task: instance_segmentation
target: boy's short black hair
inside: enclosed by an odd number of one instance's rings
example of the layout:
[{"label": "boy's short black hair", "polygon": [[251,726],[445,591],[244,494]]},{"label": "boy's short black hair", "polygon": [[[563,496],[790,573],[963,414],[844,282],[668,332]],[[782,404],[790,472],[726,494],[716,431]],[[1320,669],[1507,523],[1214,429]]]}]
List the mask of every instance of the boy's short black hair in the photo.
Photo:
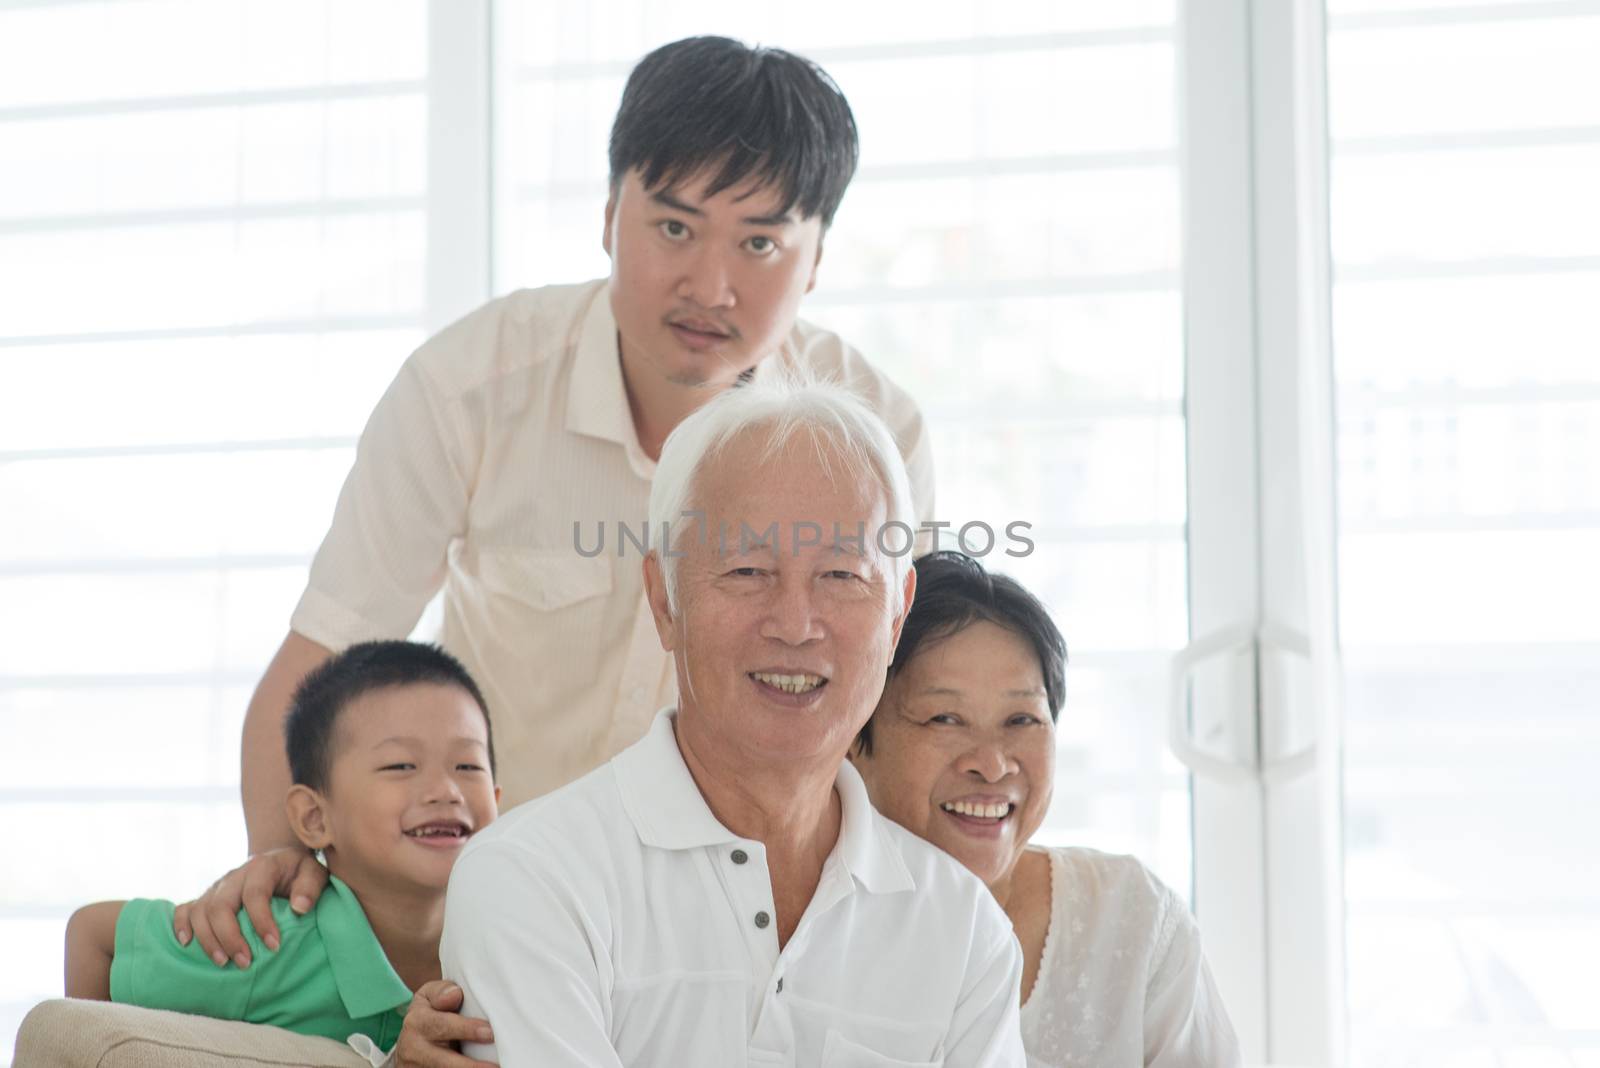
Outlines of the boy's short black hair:
[{"label": "boy's short black hair", "polygon": [[609,165],[613,189],[630,169],[639,168],[646,190],[669,189],[707,167],[716,172],[707,192],[712,195],[752,179],[781,191],[784,213],[797,208],[802,219],[819,215],[824,229],[829,225],[857,166],[858,133],[849,104],[832,79],[814,62],[780,49],[750,47],[729,38],[701,35],[661,46],[643,58],[628,78],[610,136]]},{"label": "boy's short black hair", "polygon": [[395,640],[360,642],[337,654],[307,674],[295,692],[285,724],[285,742],[292,782],[325,793],[335,752],[333,742],[339,716],[357,698],[382,688],[420,684],[456,685],[472,697],[484,715],[491,776],[495,762],[490,719],[486,702],[475,681],[456,658],[435,645]]},{"label": "boy's short black hair", "polygon": [[[1057,720],[1063,706],[1067,652],[1065,640],[1042,603],[1013,578],[987,571],[979,561],[958,551],[938,551],[915,560],[917,583],[912,607],[902,627],[900,639],[887,674],[890,681],[906,667],[924,646],[950,636],[977,622],[991,622],[1027,640],[1037,654],[1052,720]],[[858,734],[857,745],[861,754],[872,755],[872,722],[870,718]]]}]

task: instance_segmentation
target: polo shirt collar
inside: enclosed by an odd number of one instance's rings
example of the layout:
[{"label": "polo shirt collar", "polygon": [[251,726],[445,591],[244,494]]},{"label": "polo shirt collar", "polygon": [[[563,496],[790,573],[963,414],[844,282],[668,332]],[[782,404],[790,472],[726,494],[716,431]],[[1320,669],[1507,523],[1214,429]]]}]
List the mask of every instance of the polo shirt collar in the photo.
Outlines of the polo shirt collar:
[{"label": "polo shirt collar", "polygon": [[[739,837],[718,822],[686,767],[674,731],[675,708],[661,710],[643,739],[614,758],[613,769],[624,808],[645,846],[675,850],[715,846],[739,841]],[[829,862],[837,862],[870,893],[889,893],[915,889],[915,883],[881,815],[872,807],[862,779],[848,759],[842,762],[834,783],[841,802],[841,831]]]},{"label": "polo shirt collar", "polygon": [[597,282],[581,322],[568,385],[565,424],[568,431],[609,440],[639,449],[622,376],[616,323],[611,308],[608,281]]},{"label": "polo shirt collar", "polygon": [[906,866],[900,848],[891,836],[886,819],[872,806],[863,781],[854,765],[847,759],[841,764],[835,783],[841,802],[841,829],[833,855],[866,891],[874,893],[890,893],[915,890],[915,882]]},{"label": "polo shirt collar", "polygon": [[361,1019],[402,1007],[411,1000],[412,994],[388,961],[357,898],[347,884],[330,874],[328,890],[321,895],[316,908],[317,924],[340,997],[351,1019]]},{"label": "polo shirt collar", "polygon": [[676,740],[674,725],[676,710],[669,708],[658,713],[647,734],[637,743],[617,756],[613,764],[624,807],[645,846],[674,850],[712,846],[735,841],[739,838],[721,824],[711,811],[685,763]]}]

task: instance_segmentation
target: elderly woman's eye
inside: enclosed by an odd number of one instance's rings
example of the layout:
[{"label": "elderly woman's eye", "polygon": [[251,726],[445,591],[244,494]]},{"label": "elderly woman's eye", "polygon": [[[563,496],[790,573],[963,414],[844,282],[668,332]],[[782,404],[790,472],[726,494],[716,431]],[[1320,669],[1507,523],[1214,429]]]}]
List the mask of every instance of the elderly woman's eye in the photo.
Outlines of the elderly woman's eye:
[{"label": "elderly woman's eye", "polygon": [[1032,713],[1018,713],[1012,717],[1010,722],[1014,725],[1025,726],[1041,725],[1044,721],[1036,715]]},{"label": "elderly woman's eye", "polygon": [[926,721],[931,724],[952,725],[959,723],[959,719],[956,715],[949,713],[940,713],[932,716]]}]

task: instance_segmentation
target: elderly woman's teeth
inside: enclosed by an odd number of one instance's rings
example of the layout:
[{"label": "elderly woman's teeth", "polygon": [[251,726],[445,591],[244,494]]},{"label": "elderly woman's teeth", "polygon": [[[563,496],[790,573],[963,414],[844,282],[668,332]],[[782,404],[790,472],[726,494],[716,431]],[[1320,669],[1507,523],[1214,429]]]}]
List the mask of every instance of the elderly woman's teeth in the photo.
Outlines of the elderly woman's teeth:
[{"label": "elderly woman's teeth", "polygon": [[945,811],[971,817],[999,819],[1006,817],[1015,806],[1009,803],[987,804],[979,804],[962,801],[944,802],[941,806]]},{"label": "elderly woman's teeth", "polygon": [[823,677],[812,675],[783,675],[757,672],[751,676],[758,681],[793,694],[805,693],[816,688],[824,681]]}]

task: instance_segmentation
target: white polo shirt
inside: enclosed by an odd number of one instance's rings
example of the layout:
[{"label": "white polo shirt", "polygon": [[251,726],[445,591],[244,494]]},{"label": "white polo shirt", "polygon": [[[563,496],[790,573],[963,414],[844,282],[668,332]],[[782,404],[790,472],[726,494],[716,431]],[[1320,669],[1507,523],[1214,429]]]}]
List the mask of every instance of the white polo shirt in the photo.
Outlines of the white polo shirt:
[{"label": "white polo shirt", "polygon": [[465,988],[464,1013],[489,1019],[497,1045],[469,1050],[509,1068],[579,1066],[927,1066],[1023,1066],[1018,1007],[1022,960],[1010,923],[985,886],[953,858],[877,814],[854,767],[844,762],[834,784],[842,805],[840,833],[812,900],[787,945],[779,952],[770,876],[762,843],[734,836],[715,819],[681,757],[670,710],[660,714],[643,739],[582,780],[503,816],[469,843],[451,874],[440,953],[444,975]]},{"label": "white polo shirt", "polygon": [[[655,466],[638,444],[621,373],[616,329],[606,281],[519,291],[489,303],[430,339],[408,359],[370,418],[290,627],[336,652],[357,641],[407,636],[442,583],[444,590],[442,644],[463,661],[485,691],[493,722],[504,808],[543,794],[592,770],[643,735],[657,709],[676,701],[671,659],[661,650],[643,590],[640,550],[620,537],[619,522],[639,537]],[[801,367],[855,391],[885,420],[905,457],[919,518],[933,518],[932,452],[915,402],[835,334],[800,322],[780,349],[757,367],[758,378],[778,363]],[[574,548],[575,530],[586,553],[598,546],[601,523],[606,537],[599,555],[585,556]]]}]

